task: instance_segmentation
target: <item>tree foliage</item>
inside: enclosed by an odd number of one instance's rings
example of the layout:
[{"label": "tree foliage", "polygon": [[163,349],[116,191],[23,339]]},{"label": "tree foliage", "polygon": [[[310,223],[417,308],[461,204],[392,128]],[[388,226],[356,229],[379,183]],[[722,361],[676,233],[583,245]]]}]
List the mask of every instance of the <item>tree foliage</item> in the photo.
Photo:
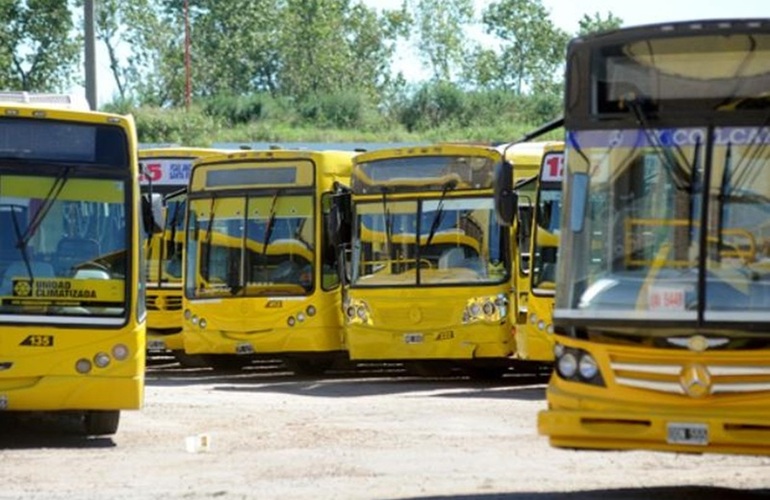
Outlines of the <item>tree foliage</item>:
[{"label": "tree foliage", "polygon": [[81,35],[74,33],[74,23],[69,4],[61,0],[2,0],[0,4],[0,64],[0,87],[17,90],[60,91],[67,89],[76,80],[74,75],[79,74],[77,66],[80,60]]},{"label": "tree foliage", "polygon": [[579,22],[579,29],[578,34],[583,35],[616,29],[622,27],[623,21],[621,18],[614,16],[612,12],[608,12],[605,19],[598,11],[591,16],[585,13]]},{"label": "tree foliage", "polygon": [[416,0],[414,11],[416,20],[417,38],[417,45],[423,63],[430,68],[435,81],[452,81],[452,68],[464,61],[466,40],[465,29],[473,20],[474,9],[472,0]]},{"label": "tree foliage", "polygon": [[494,61],[489,61],[487,71],[497,75],[492,81],[499,87],[512,88],[516,95],[550,88],[551,83],[562,79],[562,67],[567,42],[569,38],[568,34],[554,25],[549,16],[548,12],[540,0],[503,0],[490,4],[484,11],[482,17],[486,32],[497,37],[501,41],[499,57]]}]

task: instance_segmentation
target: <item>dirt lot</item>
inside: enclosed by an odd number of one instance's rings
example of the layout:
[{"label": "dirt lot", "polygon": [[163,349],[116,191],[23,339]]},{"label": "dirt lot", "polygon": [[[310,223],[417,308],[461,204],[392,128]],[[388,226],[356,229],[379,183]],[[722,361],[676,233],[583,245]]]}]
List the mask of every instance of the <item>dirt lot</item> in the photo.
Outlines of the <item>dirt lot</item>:
[{"label": "dirt lot", "polygon": [[[507,377],[499,382],[473,382],[466,379],[430,380],[411,378],[397,372],[385,373],[339,374],[316,379],[294,377],[271,367],[226,374],[167,366],[154,366],[148,373],[145,407],[141,412],[124,412],[119,432],[113,438],[83,439],[67,433],[75,423],[64,420],[3,418],[0,423],[0,498],[193,498],[424,498],[428,497],[584,500],[598,498],[639,499],[697,499],[770,498],[770,458],[714,455],[689,455],[640,452],[593,452],[553,450],[535,430],[536,412],[544,406],[544,386],[524,377]],[[188,452],[186,437],[208,435],[208,451]]]}]

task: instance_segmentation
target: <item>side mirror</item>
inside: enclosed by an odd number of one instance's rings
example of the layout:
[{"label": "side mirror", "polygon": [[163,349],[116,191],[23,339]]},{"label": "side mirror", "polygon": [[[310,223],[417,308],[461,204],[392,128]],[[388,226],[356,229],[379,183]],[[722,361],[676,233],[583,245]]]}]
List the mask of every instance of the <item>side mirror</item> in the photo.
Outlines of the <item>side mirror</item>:
[{"label": "side mirror", "polygon": [[352,235],[351,218],[352,220],[351,195],[350,191],[342,190],[337,192],[332,196],[327,231],[330,239],[330,243],[335,247],[346,246],[350,244]]},{"label": "side mirror", "polygon": [[501,225],[509,226],[513,224],[518,204],[518,197],[513,188],[513,166],[509,161],[504,161],[496,165],[494,173],[494,178],[493,182],[494,190],[495,214],[498,221]]},{"label": "side mirror", "polygon": [[159,194],[153,193],[150,195],[143,195],[141,198],[141,213],[145,231],[148,235],[160,233],[163,231],[163,197]]}]

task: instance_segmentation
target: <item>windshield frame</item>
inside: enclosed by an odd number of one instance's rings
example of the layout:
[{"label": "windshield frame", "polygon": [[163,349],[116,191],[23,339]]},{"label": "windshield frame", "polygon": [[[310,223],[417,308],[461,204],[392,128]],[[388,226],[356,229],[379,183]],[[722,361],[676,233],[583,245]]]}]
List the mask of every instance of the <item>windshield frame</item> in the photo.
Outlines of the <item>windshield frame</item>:
[{"label": "windshield frame", "polygon": [[[308,187],[271,187],[248,189],[230,189],[218,191],[201,191],[188,193],[187,202],[184,248],[185,253],[183,285],[185,297],[190,300],[197,300],[243,298],[248,299],[278,297],[305,296],[312,296],[319,287],[318,268],[320,264],[320,243],[317,237],[319,220],[318,215],[318,196],[314,186]],[[211,291],[201,294],[201,287],[197,277],[200,270],[200,264],[195,262],[198,254],[206,244],[206,235],[202,236],[199,241],[191,237],[192,231],[201,231],[210,235],[210,229],[194,229],[192,224],[198,224],[193,208],[197,201],[213,205],[212,215],[216,213],[215,205],[220,200],[229,200],[233,203],[242,203],[244,209],[243,221],[252,220],[245,212],[250,200],[265,200],[270,207],[274,199],[280,205],[281,200],[295,197],[307,198],[311,213],[303,219],[311,224],[309,229],[312,239],[310,246],[304,249],[310,254],[310,285],[306,287],[300,284],[282,286],[277,282],[273,285],[263,287],[252,293],[246,292],[249,287],[256,288],[260,285],[242,285],[241,280],[246,278],[245,270],[246,260],[245,253],[248,237],[248,223],[240,236],[239,255],[239,278],[238,291],[220,292]],[[254,240],[258,253],[267,250],[276,240],[272,236],[270,243]],[[296,293],[299,288],[302,292]]]},{"label": "windshield frame", "polygon": [[[350,260],[351,271],[350,288],[355,289],[424,288],[459,287],[475,287],[498,286],[509,281],[511,277],[510,229],[496,222],[492,195],[487,193],[466,192],[450,196],[439,192],[434,196],[398,196],[369,197],[355,200],[354,207],[352,232],[354,245]],[[361,284],[361,279],[375,274],[358,275],[358,261],[362,252],[360,233],[361,207],[370,207],[374,216],[386,217],[390,212],[391,205],[414,204],[414,213],[404,212],[398,214],[415,218],[415,233],[397,233],[393,231],[392,213],[390,224],[383,218],[383,222],[389,229],[385,230],[387,246],[394,246],[394,235],[403,234],[405,238],[409,238],[407,248],[411,248],[416,262],[426,261],[425,252],[424,243],[433,232],[432,245],[436,245],[437,228],[443,221],[436,222],[435,217],[452,210],[451,205],[464,202],[489,203],[489,225],[494,224],[498,231],[497,242],[500,259],[497,265],[502,272],[498,278],[484,281],[475,281],[471,279],[443,282],[425,282],[424,277],[426,271],[421,264],[412,268],[414,279],[401,283],[392,282],[386,283]],[[390,265],[397,265],[398,259],[389,258]],[[432,210],[426,212],[423,208],[427,205],[433,205]],[[489,229],[482,229],[482,234],[489,236]],[[486,244],[486,252],[490,251],[491,241]],[[493,265],[491,261],[486,263],[489,268]],[[478,260],[483,264],[483,257]],[[410,273],[409,268],[404,273]]]},{"label": "windshield frame", "polygon": [[[57,304],[53,302],[10,306],[19,310],[0,311],[0,323],[17,324],[52,324],[75,327],[100,327],[119,328],[125,326],[133,312],[131,306],[134,296],[140,294],[131,283],[134,263],[129,250],[134,244],[132,228],[136,208],[132,202],[136,184],[131,177],[129,169],[122,170],[104,166],[64,164],[60,162],[48,163],[15,160],[0,160],[0,194],[4,180],[17,177],[20,183],[27,176],[31,182],[39,185],[41,179],[61,179],[63,170],[68,172],[58,192],[49,192],[49,209],[40,218],[38,226],[28,236],[27,241],[37,241],[36,256],[30,255],[22,274],[28,275],[31,269],[33,274],[29,279],[31,285],[38,280],[45,286],[71,286],[74,293],[92,282],[97,297],[104,293],[115,294],[106,290],[102,281],[107,278],[98,269],[105,268],[111,282],[122,281],[119,298],[115,296],[103,305],[83,305],[83,301]],[[83,267],[88,261],[98,265],[88,278],[86,271],[77,276],[61,274],[60,261],[54,259],[57,254],[53,246],[54,241],[42,243],[57,225],[61,234],[58,238],[60,244],[63,239],[70,238],[74,241],[96,241],[100,249],[96,255],[83,256]],[[74,228],[65,221],[57,223],[50,217],[78,217],[77,223],[94,224],[97,218],[84,219],[81,211],[89,204],[110,203],[116,212],[109,214],[109,218],[118,217],[124,226],[110,233],[115,241],[89,233],[97,229]],[[122,188],[122,199],[114,203],[96,199],[71,198],[72,193],[63,198],[62,193],[72,189],[86,193],[100,193],[94,198],[103,198],[104,189],[80,187],[79,181],[94,183],[116,183]],[[119,312],[107,311],[115,308],[105,304],[121,303]],[[28,203],[40,198],[25,196],[18,198]],[[104,252],[105,245],[116,244],[120,247]],[[75,242],[72,249],[84,249]],[[50,276],[39,275],[40,270],[48,275],[50,269]],[[15,229],[8,229],[13,234],[18,234]],[[46,228],[45,233],[40,233],[41,227]],[[5,272],[11,272],[10,263]],[[105,225],[107,219],[99,218]],[[69,234],[76,229],[78,234]],[[119,260],[112,261],[112,256]]]}]

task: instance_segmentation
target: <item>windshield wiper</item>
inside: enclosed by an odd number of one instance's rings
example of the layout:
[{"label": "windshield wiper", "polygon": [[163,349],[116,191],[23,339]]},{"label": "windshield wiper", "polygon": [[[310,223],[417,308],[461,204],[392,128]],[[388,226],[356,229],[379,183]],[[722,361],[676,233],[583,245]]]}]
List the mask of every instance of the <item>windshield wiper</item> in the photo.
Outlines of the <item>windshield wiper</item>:
[{"label": "windshield wiper", "polygon": [[60,194],[68,180],[71,171],[71,167],[65,167],[59,175],[55,178],[54,182],[49,190],[40,207],[35,214],[27,227],[27,230],[17,242],[17,247],[25,250],[30,240],[35,234]]},{"label": "windshield wiper", "polygon": [[425,246],[429,246],[442,220],[444,211],[443,205],[446,195],[450,189],[454,189],[456,186],[456,181],[449,181],[444,184],[431,225]]},{"label": "windshield wiper", "polygon": [[393,258],[392,251],[392,225],[391,214],[388,207],[387,200],[387,189],[384,185],[381,189],[382,197],[383,214],[385,227],[386,247],[386,253],[389,259]]},{"label": "windshield wiper", "polygon": [[277,218],[277,213],[276,209],[277,201],[281,193],[282,189],[276,189],[272,197],[270,210],[265,230],[264,241],[262,250],[262,254],[263,260],[267,253],[267,250],[274,231],[276,216]]},{"label": "windshield wiper", "polygon": [[691,172],[689,176],[684,167],[678,162],[671,157],[669,150],[665,148],[660,139],[653,131],[647,120],[647,110],[645,106],[649,107],[649,100],[643,100],[634,95],[630,95],[624,102],[635,116],[637,123],[641,128],[653,149],[662,162],[677,188],[681,190],[690,191],[694,172],[685,155],[678,144],[673,143],[673,147],[683,164],[691,168]]},{"label": "windshield wiper", "polygon": [[[10,205],[11,216],[13,224],[14,230],[17,240],[17,245],[22,241],[23,237],[21,230],[20,224],[17,217],[15,207],[12,205]],[[33,272],[31,262],[28,253],[26,245],[19,248],[22,259],[29,276],[30,280],[34,280]]]}]

